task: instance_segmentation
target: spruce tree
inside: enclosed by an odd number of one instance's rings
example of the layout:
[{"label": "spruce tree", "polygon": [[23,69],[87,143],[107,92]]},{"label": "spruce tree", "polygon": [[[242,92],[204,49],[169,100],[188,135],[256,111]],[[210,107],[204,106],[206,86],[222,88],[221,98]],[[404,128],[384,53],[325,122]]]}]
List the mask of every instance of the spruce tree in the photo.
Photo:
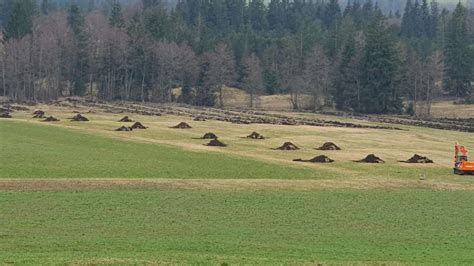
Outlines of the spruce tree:
[{"label": "spruce tree", "polygon": [[5,38],[8,39],[12,38],[15,39],[20,39],[26,35],[31,33],[33,24],[33,18],[35,14],[36,8],[36,4],[34,0],[14,0],[12,4],[12,8],[11,12],[5,31]]},{"label": "spruce tree", "polygon": [[401,27],[401,32],[400,34],[402,37],[409,38],[412,36],[412,22],[413,24],[412,11],[413,7],[412,0],[408,0],[406,3],[402,20]]},{"label": "spruce tree", "polygon": [[472,74],[473,58],[473,53],[470,47],[469,37],[467,25],[467,9],[459,2],[449,22],[446,39],[445,56],[445,66],[446,64],[445,75],[446,78],[445,83],[446,89],[453,95],[459,97],[464,97],[468,95],[470,91]]},{"label": "spruce tree", "polygon": [[84,30],[84,18],[81,12],[79,7],[75,4],[71,4],[71,5],[68,11],[68,15],[67,19],[69,27],[72,29],[74,35],[75,53],[75,58],[74,67],[72,75],[73,87],[73,91],[74,95],[82,96],[84,94],[88,78],[89,70],[89,60],[88,45],[87,36]]},{"label": "spruce tree", "polygon": [[122,12],[122,8],[120,3],[118,1],[114,1],[112,4],[111,14],[109,18],[109,23],[112,27],[121,28],[125,27],[125,24]]},{"label": "spruce tree", "polygon": [[401,108],[401,100],[398,94],[395,82],[395,77],[397,70],[397,51],[394,44],[394,39],[391,35],[390,31],[386,28],[384,17],[379,14],[374,16],[368,26],[366,34],[366,43],[367,43],[362,61],[363,65],[361,68],[363,73],[362,78],[361,107],[360,111],[368,113],[388,113],[399,112]]},{"label": "spruce tree", "polygon": [[436,0],[432,0],[432,1],[430,5],[431,12],[430,16],[429,35],[430,38],[435,39],[437,38],[439,29],[440,17],[439,5],[437,1]]}]

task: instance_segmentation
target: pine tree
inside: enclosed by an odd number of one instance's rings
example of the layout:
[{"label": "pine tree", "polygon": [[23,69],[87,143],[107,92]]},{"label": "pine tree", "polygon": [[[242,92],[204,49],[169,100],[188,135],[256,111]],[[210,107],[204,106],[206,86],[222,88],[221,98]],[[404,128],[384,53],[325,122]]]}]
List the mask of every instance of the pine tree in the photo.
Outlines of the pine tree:
[{"label": "pine tree", "polygon": [[473,52],[469,45],[470,45],[467,25],[467,9],[459,2],[449,22],[446,39],[445,56],[446,60],[445,65],[446,65],[445,74],[446,79],[445,82],[446,89],[453,95],[459,97],[464,97],[468,95],[470,91],[472,74],[473,58]]},{"label": "pine tree", "polygon": [[121,28],[125,27],[125,24],[122,12],[122,8],[120,2],[116,1],[115,0],[112,4],[111,14],[109,18],[109,23],[112,27]]},{"label": "pine tree", "polygon": [[12,8],[11,12],[5,31],[5,38],[8,39],[12,38],[15,39],[20,39],[26,35],[31,33],[33,24],[33,18],[36,11],[36,5],[34,0],[14,0],[12,4]]},{"label": "pine tree", "polygon": [[363,73],[361,82],[362,86],[361,97],[361,107],[360,111],[368,113],[386,113],[399,112],[401,108],[401,100],[398,94],[395,82],[395,75],[397,71],[397,52],[394,46],[394,41],[389,30],[386,28],[384,19],[380,14],[373,17],[368,27],[366,34],[366,44],[363,60],[363,65],[361,69]]}]

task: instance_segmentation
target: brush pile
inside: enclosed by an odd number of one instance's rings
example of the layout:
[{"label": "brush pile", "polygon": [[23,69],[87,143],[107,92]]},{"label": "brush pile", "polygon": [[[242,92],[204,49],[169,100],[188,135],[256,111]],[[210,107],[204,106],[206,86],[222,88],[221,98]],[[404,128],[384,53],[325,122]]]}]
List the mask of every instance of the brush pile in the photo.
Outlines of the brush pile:
[{"label": "brush pile", "polygon": [[204,134],[202,138],[203,139],[217,139],[218,137],[217,135],[211,132]]},{"label": "brush pile", "polygon": [[290,142],[285,142],[283,145],[275,149],[278,150],[298,150],[301,149],[294,144]]},{"label": "brush pile", "polygon": [[127,116],[124,117],[117,122],[135,122],[132,120]]},{"label": "brush pile", "polygon": [[313,157],[315,158],[308,160],[298,159],[292,160],[296,162],[301,162],[318,163],[332,163],[335,161],[324,155],[319,155],[321,156]]},{"label": "brush pile", "polygon": [[146,127],[142,124],[139,122],[135,122],[131,127],[131,129],[147,129],[147,127]]},{"label": "brush pile", "polygon": [[188,124],[186,122],[182,122],[177,125],[171,128],[182,129],[191,129],[192,127]]},{"label": "brush pile", "polygon": [[45,119],[41,121],[45,122],[56,122],[60,121],[60,120],[52,116],[50,116]]},{"label": "brush pile", "polygon": [[72,120],[70,121],[77,122],[86,122],[90,120],[84,116],[80,114],[78,114],[70,119]]},{"label": "brush pile", "polygon": [[129,127],[123,126],[119,128],[114,131],[125,132],[129,132],[133,130],[131,127]]},{"label": "brush pile", "polygon": [[252,132],[251,134],[246,137],[246,138],[253,139],[262,140],[266,138],[262,135],[256,132]]},{"label": "brush pile", "polygon": [[341,150],[341,148],[337,146],[337,145],[332,142],[329,142],[325,143],[320,147],[315,150],[319,150],[328,151],[333,150]]},{"label": "brush pile", "polygon": [[424,156],[423,156],[416,154],[414,156],[407,160],[402,162],[406,163],[421,164],[430,164],[434,163],[434,161]]},{"label": "brush pile", "polygon": [[206,146],[217,147],[224,147],[228,146],[217,139],[215,139],[211,140],[207,145],[206,143]]},{"label": "brush pile", "polygon": [[361,160],[357,161],[354,162],[363,163],[385,163],[385,161],[373,154],[369,154],[368,156]]}]

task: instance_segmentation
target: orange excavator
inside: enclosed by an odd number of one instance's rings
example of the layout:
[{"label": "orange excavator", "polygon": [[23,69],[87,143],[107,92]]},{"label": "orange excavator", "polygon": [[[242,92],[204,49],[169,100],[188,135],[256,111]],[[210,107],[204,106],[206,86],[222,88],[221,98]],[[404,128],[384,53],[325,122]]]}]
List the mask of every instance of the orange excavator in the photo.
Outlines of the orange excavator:
[{"label": "orange excavator", "polygon": [[474,174],[474,162],[472,162],[468,161],[468,158],[467,153],[468,153],[467,149],[463,146],[457,143],[456,142],[455,149],[455,159],[454,170],[454,174],[463,175],[465,175],[470,174],[470,175]]}]

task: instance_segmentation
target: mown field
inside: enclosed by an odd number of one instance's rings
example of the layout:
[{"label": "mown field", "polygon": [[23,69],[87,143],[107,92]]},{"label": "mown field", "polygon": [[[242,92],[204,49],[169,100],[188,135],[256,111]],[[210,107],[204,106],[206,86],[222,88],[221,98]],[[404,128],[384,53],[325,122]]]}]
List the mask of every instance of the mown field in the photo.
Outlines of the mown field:
[{"label": "mown field", "polygon": [[[114,132],[122,123],[115,122],[124,114],[107,114],[98,110],[86,115],[91,122],[75,123],[65,119],[72,116],[72,109],[41,106],[47,113],[59,118],[61,122],[49,124],[33,120],[28,112],[14,112],[12,120],[0,120],[0,251],[0,264],[184,264],[379,264],[474,264],[474,178],[451,175],[453,148],[455,140],[474,148],[474,138],[467,133],[408,127],[403,131],[337,128],[323,128],[302,126],[240,125],[214,121],[196,122],[186,118],[173,116],[153,117],[130,115],[150,128],[142,131]],[[319,165],[291,162],[295,158],[310,158],[323,153],[336,160],[335,164]],[[206,140],[196,139],[206,132],[214,132],[229,146],[224,148],[205,147]],[[410,157],[414,153],[426,155],[435,161],[435,165],[407,165],[397,161]],[[374,152],[388,162],[381,165],[361,165],[352,161]],[[326,141],[333,141],[342,147],[342,151],[321,152],[313,149]],[[303,148],[298,151],[274,151],[284,141],[291,141]],[[255,130],[267,136],[268,140],[258,141],[241,138]],[[194,129],[182,130],[168,128],[182,121],[190,123]]]}]

